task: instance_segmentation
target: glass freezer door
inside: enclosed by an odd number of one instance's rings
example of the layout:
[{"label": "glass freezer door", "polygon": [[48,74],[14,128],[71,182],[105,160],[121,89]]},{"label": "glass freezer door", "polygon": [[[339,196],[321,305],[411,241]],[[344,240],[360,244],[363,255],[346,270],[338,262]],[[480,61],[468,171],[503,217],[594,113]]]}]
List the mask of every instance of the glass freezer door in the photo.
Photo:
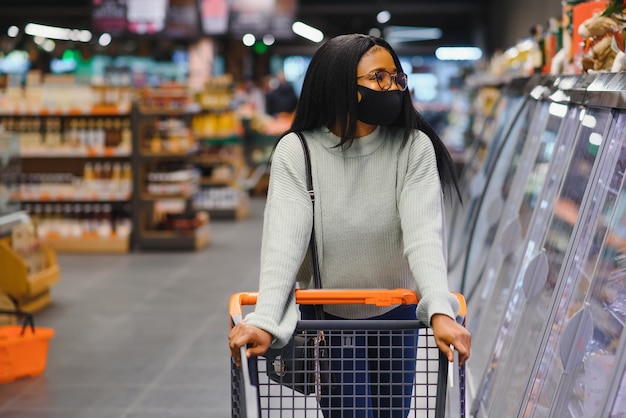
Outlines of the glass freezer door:
[{"label": "glass freezer door", "polygon": [[[504,95],[499,101],[495,115],[486,130],[490,132],[495,132],[488,145],[483,144],[484,148],[475,149],[475,154],[468,162],[461,175],[460,182],[460,189],[464,204],[456,204],[452,209],[448,218],[449,231],[448,248],[448,271],[458,271],[462,266],[470,228],[474,221],[477,201],[484,191],[485,177],[488,172],[487,162],[491,159],[490,153],[496,152],[503,139],[520,110],[523,103],[526,98],[521,96],[510,96]],[[455,291],[459,291],[459,280],[451,279],[450,288]]]},{"label": "glass freezer door", "polygon": [[492,243],[501,213],[503,203],[509,195],[512,180],[520,161],[520,157],[527,143],[532,142],[527,134],[532,114],[531,109],[539,105],[533,100],[527,100],[524,104],[522,109],[494,159],[494,168],[488,175],[483,193],[477,200],[476,219],[469,232],[468,243],[465,250],[466,254],[455,272],[449,272],[449,280],[455,280],[455,275],[460,275],[460,283],[459,290],[465,297],[468,303],[472,296],[472,291],[483,270],[487,254]]},{"label": "glass freezer door", "polygon": [[[618,115],[608,137],[609,151],[603,153],[597,185],[587,199],[590,203],[584,218],[579,223],[579,236],[574,246],[575,255],[569,268],[564,271],[556,297],[557,301],[549,319],[548,333],[544,337],[525,394],[525,399],[520,416],[529,417],[608,417],[600,412],[606,403],[605,396],[609,388],[610,376],[615,369],[615,359],[620,340],[624,338],[624,321],[626,314],[626,185],[624,181],[626,162],[626,113]],[[622,403],[610,417],[626,417],[626,404]],[[618,372],[623,372],[623,366]]]},{"label": "glass freezer door", "polygon": [[[566,254],[583,199],[598,153],[599,146],[589,140],[604,137],[611,118],[609,109],[589,109],[584,115],[559,193],[552,201],[542,200],[541,206],[551,214],[547,228],[535,221],[539,210],[533,216],[520,263],[516,269],[502,321],[498,328],[499,332],[483,383],[480,404],[489,417],[513,417],[517,414],[523,392],[529,377],[529,364],[533,364],[537,351],[537,346],[543,333],[545,318],[551,307],[551,300],[559,273],[566,260]],[[584,123],[593,119],[594,123]]]},{"label": "glass freezer door", "polygon": [[476,218],[468,233],[468,244],[464,250],[462,261],[456,263],[452,269],[448,271],[448,279],[450,283],[459,283],[455,287],[469,301],[470,278],[476,278],[484,264],[484,256],[487,252],[493,238],[493,233],[497,225],[499,213],[491,213],[499,210],[498,206],[502,207],[502,202],[508,197],[509,189],[525,143],[530,142],[524,140],[529,136],[528,131],[534,108],[540,104],[534,100],[526,100],[507,137],[503,139],[503,143],[495,157],[494,169],[488,174],[483,191],[476,201]]},{"label": "glass freezer door", "polygon": [[505,308],[514,274],[522,256],[524,242],[532,214],[539,198],[539,194],[545,181],[551,184],[560,183],[564,170],[572,149],[580,110],[579,106],[558,104],[561,108],[557,110],[552,103],[546,101],[541,104],[533,124],[537,123],[537,118],[546,119],[545,129],[538,138],[527,139],[512,185],[512,189],[503,209],[494,243],[489,252],[479,288],[468,300],[468,328],[473,335],[473,341],[478,341],[468,364],[468,376],[471,381],[483,378],[493,352],[493,348]]}]

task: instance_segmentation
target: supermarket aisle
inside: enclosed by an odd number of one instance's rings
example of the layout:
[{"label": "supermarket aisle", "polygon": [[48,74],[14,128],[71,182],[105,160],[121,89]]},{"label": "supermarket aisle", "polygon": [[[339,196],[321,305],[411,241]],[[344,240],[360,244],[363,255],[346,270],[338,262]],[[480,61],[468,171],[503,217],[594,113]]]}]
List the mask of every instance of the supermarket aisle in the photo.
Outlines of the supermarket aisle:
[{"label": "supermarket aisle", "polygon": [[51,341],[46,372],[40,377],[24,379],[0,386],[0,418],[217,418],[230,416],[229,368],[227,343],[228,323],[227,301],[232,292],[256,289],[264,199],[254,198],[249,218],[239,221],[214,221],[211,226],[212,244],[198,253],[141,253],[125,255],[60,255],[61,282],[53,288],[53,305],[36,315],[36,325],[54,328],[56,335]]}]

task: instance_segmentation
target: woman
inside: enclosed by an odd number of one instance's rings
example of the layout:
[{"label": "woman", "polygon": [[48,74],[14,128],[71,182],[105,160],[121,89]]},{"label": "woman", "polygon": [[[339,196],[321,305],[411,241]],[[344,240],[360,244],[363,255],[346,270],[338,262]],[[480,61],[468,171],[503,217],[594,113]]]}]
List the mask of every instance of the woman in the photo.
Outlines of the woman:
[{"label": "woman", "polygon": [[[323,288],[383,289],[414,288],[420,299],[419,306],[380,307],[365,305],[328,305],[324,307],[327,318],[363,319],[419,319],[431,326],[438,346],[452,362],[454,345],[463,364],[470,355],[470,333],[453,319],[459,308],[457,299],[449,292],[447,277],[443,191],[458,193],[454,167],[444,145],[430,126],[414,109],[399,59],[389,44],[380,38],[357,34],[336,36],[322,45],[314,55],[307,71],[291,130],[281,138],[274,152],[264,218],[259,293],[255,311],[232,329],[229,338],[231,351],[238,362],[238,347],[248,344],[247,355],[263,355],[270,346],[279,347],[287,343],[299,318],[293,295],[296,285],[302,288],[313,287],[310,259],[306,256],[313,219],[311,204],[306,188],[305,167],[302,147],[294,131],[303,132],[310,149],[315,197],[315,229]],[[315,313],[301,306],[302,319],[313,319]],[[327,412],[328,400],[322,399],[322,408]]]}]

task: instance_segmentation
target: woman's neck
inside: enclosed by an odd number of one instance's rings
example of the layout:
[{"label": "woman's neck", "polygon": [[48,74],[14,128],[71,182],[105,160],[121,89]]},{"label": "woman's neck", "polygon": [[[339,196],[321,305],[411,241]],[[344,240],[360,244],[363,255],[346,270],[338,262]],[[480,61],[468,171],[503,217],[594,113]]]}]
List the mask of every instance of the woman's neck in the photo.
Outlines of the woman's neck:
[{"label": "woman's neck", "polygon": [[370,125],[359,121],[357,122],[356,131],[356,138],[358,138],[366,136],[373,132],[376,128],[378,126],[374,125]]},{"label": "woman's neck", "polygon": [[[357,139],[368,135],[376,129],[377,125],[371,125],[363,123],[364,122],[357,121],[356,131],[355,136]],[[336,126],[330,129],[336,136],[340,136],[340,129]]]}]

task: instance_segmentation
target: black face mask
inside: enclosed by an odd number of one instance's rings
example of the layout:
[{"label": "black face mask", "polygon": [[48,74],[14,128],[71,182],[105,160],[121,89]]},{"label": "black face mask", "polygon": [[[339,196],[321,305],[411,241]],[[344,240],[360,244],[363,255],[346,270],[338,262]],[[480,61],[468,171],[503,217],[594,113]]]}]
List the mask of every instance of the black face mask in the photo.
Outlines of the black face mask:
[{"label": "black face mask", "polygon": [[357,85],[358,90],[361,94],[361,100],[358,105],[358,120],[367,124],[374,125],[391,125],[398,117],[402,108],[402,96],[404,92],[399,90],[393,90],[381,91],[373,90],[363,86]]}]

